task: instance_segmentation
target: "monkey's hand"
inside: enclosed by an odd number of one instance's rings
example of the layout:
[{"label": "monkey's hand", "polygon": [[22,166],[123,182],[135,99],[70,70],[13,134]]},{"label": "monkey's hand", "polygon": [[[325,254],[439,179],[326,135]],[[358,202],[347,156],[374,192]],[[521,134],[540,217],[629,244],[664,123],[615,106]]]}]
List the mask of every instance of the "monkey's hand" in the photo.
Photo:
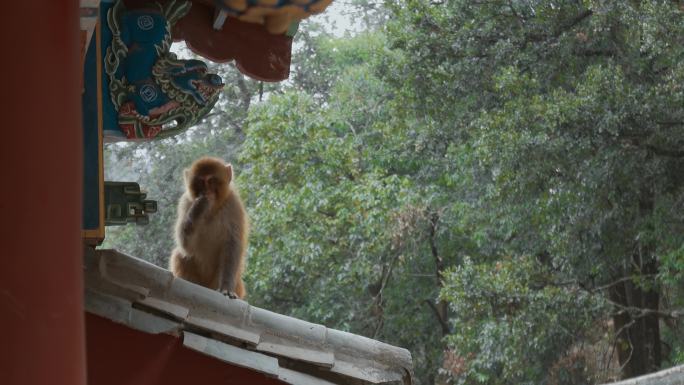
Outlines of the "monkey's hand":
[{"label": "monkey's hand", "polygon": [[183,234],[187,235],[193,232],[195,224],[208,206],[209,202],[206,196],[200,196],[193,201],[184,220],[182,224],[182,230]]},{"label": "monkey's hand", "polygon": [[238,297],[236,293],[231,291],[227,291],[223,290],[222,293],[223,294],[232,299],[237,299]]},{"label": "monkey's hand", "polygon": [[194,222],[200,217],[207,208],[209,204],[209,199],[205,195],[201,195],[193,201],[192,205],[188,211],[188,219]]}]

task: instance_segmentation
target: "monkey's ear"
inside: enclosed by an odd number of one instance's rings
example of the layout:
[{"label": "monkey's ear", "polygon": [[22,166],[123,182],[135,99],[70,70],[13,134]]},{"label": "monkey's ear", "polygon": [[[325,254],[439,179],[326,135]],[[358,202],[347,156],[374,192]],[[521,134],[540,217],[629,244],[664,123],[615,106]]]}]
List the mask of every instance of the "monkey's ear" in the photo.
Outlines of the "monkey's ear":
[{"label": "monkey's ear", "polygon": [[233,173],[232,166],[229,162],[225,167],[226,171],[227,181],[229,184],[232,180]]},{"label": "monkey's ear", "polygon": [[189,183],[190,174],[190,170],[188,169],[184,169],[183,174],[184,181],[186,185]]}]

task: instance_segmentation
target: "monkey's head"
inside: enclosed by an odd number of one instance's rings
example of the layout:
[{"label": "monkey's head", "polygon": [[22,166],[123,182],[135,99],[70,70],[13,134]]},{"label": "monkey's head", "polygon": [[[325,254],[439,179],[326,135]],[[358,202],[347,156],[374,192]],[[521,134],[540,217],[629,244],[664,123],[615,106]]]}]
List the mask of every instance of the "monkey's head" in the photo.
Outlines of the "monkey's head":
[{"label": "monkey's head", "polygon": [[232,168],[231,164],[227,164],[221,159],[209,157],[203,157],[194,162],[190,168],[184,171],[184,176],[186,188],[192,199],[202,196],[219,201],[223,201],[228,194],[229,189],[229,185],[232,179]]}]

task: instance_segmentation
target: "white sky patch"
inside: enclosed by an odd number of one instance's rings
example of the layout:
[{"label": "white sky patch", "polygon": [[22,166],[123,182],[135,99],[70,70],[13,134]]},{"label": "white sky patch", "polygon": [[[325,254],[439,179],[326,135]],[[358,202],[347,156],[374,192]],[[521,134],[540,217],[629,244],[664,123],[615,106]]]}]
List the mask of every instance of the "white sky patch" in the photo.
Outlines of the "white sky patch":
[{"label": "white sky patch", "polygon": [[[336,37],[342,37],[346,35],[351,35],[363,31],[365,28],[363,24],[362,18],[356,17],[356,8],[344,1],[334,1],[323,13],[310,17],[310,21],[319,23],[323,25],[326,31]],[[305,21],[299,28],[305,27]]]},{"label": "white sky patch", "polygon": [[[358,9],[346,1],[334,1],[326,9],[323,13],[309,17],[301,22],[299,26],[299,30],[305,30],[309,22],[321,24],[326,32],[336,37],[350,36],[360,32],[365,29],[362,18],[358,14]],[[186,47],[185,42],[174,42],[171,47],[171,51],[177,54],[180,59],[189,59],[194,58],[190,50]],[[296,38],[295,34],[295,42],[292,49],[297,49]],[[226,22],[231,22],[229,18]]]}]

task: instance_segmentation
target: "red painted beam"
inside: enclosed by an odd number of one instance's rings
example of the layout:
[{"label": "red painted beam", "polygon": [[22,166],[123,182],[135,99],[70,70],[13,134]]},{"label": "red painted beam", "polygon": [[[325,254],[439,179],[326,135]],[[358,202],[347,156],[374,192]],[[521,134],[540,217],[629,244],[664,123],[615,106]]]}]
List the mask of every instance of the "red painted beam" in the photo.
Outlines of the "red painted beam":
[{"label": "red painted beam", "polygon": [[[244,74],[255,79],[268,82],[275,82],[287,79],[289,74],[293,38],[282,34],[270,34],[263,25],[239,20],[231,17],[220,30],[213,29],[215,11],[214,0],[193,0],[189,13],[177,22],[172,31],[174,41],[185,41],[188,47],[195,53],[207,59],[217,63],[226,63],[234,60],[237,67]],[[131,9],[149,7],[150,0],[125,0],[125,6]]]},{"label": "red painted beam", "polygon": [[2,129],[0,159],[3,168],[0,192],[0,211],[2,215],[2,267],[0,271],[0,328],[3,332],[0,353],[0,384],[9,385],[56,384],[85,385],[85,355],[83,301],[81,228],[82,138],[80,104],[80,49],[78,0],[32,0],[7,2],[0,13],[1,45],[4,51],[0,66],[2,98]]},{"label": "red painted beam", "polygon": [[284,80],[288,78],[291,59],[291,52],[292,38],[284,35],[275,35],[270,33],[260,24],[250,23],[231,18],[219,31],[213,29],[214,11],[213,5],[206,5],[196,0],[187,15],[178,21],[173,31],[174,40],[184,40],[189,48],[196,53],[214,62],[223,63],[234,60],[238,69],[243,73],[255,79],[271,82]]},{"label": "red painted beam", "polygon": [[257,385],[284,385],[285,383],[248,369],[231,365],[209,356],[204,355],[184,347],[180,338],[164,334],[154,335],[137,331],[98,316],[87,313],[86,317],[87,343],[88,383],[99,385],[188,385],[192,384],[213,385],[240,385],[244,384]]}]

